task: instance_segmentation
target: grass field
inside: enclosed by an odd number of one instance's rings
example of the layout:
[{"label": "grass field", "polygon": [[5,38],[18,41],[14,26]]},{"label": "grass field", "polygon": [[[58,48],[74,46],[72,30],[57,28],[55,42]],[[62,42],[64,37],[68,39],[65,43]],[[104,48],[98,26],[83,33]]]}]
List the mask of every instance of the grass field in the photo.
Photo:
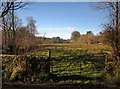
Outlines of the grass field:
[{"label": "grass field", "polygon": [[85,53],[89,54],[87,53],[93,53],[93,54],[102,52],[106,51],[110,51],[111,49],[112,48],[106,45],[100,44],[89,44],[91,45],[87,44],[49,44],[51,45],[47,44],[43,44],[45,45],[41,45],[40,50],[40,51],[36,53],[36,55],[43,56],[47,56],[48,54],[49,49],[51,52],[52,50],[52,57],[67,56],[74,56],[82,54],[87,54]]},{"label": "grass field", "polygon": [[[89,44],[91,45],[85,44],[43,44],[45,45],[41,45],[37,50],[38,51],[33,53],[36,55],[31,55],[23,57],[24,56],[16,57],[18,56],[13,57],[5,56],[2,62],[2,69],[3,81],[4,83],[8,83],[12,82],[14,83],[19,82],[23,84],[39,84],[43,83],[48,84],[56,84],[54,83],[61,84],[85,84],[92,85],[103,84],[101,85],[108,84],[104,82],[111,80],[113,77],[112,75],[108,74],[105,70],[106,65],[106,61],[110,57],[106,56],[106,51],[110,51],[113,49],[109,47],[109,46],[101,44]],[[51,56],[47,57],[46,56],[50,55],[49,53],[51,50]]]},{"label": "grass field", "polygon": [[102,73],[105,66],[106,55],[104,53],[105,51],[109,51],[112,49],[109,46],[101,44],[89,44],[91,45],[85,44],[53,44],[49,45],[41,45],[41,49],[40,51],[36,53],[36,55],[41,56],[46,56],[48,55],[48,51],[51,51],[51,57],[53,60],[51,59],[51,67],[50,71],[55,75],[51,78],[54,80],[59,82],[60,83],[92,83],[96,83],[96,81],[102,81],[104,78]]}]

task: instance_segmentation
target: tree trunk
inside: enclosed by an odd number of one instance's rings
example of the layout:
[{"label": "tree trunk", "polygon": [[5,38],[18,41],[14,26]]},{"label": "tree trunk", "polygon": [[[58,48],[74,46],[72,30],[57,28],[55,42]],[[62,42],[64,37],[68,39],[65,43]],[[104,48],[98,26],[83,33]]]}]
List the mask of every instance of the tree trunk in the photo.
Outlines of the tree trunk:
[{"label": "tree trunk", "polygon": [[14,20],[14,0],[12,3],[12,23],[13,35],[13,45],[12,43],[13,49],[13,54],[16,54],[16,46],[15,37],[15,33]]},{"label": "tree trunk", "polygon": [[118,2],[116,2],[116,10],[115,14],[116,20],[116,28],[115,26],[116,30],[116,45],[115,43],[116,49],[116,56],[120,57],[120,53],[119,44],[119,28],[118,24],[119,26],[119,22],[118,9]]},{"label": "tree trunk", "polygon": [[3,37],[4,35],[3,39],[4,37],[3,42],[3,50],[6,50],[6,42],[7,36],[5,26],[5,18],[3,16],[2,19],[3,27],[2,25],[3,29]]}]

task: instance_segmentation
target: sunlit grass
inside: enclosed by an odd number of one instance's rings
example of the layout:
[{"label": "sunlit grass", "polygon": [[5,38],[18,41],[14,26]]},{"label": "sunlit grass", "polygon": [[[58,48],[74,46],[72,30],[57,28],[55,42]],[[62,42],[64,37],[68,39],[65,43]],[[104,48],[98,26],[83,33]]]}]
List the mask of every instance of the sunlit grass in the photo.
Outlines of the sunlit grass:
[{"label": "sunlit grass", "polygon": [[76,44],[78,45],[72,44],[49,44],[51,45],[45,44],[47,45],[41,45],[40,49],[41,47],[41,50],[40,51],[36,53],[36,55],[43,56],[47,56],[48,55],[48,51],[51,51],[52,53],[52,57],[67,56],[72,55],[76,55],[90,53],[100,53],[100,52],[112,50],[112,48],[106,45],[100,44]]},{"label": "sunlit grass", "polygon": [[[103,51],[108,51],[112,50],[112,48],[106,45],[100,44],[51,44],[49,45],[42,45],[40,51],[36,53],[36,55],[43,56],[48,56],[48,51],[51,51],[51,57],[54,58],[58,59],[58,61],[52,60],[51,61],[51,71],[49,72],[56,74],[58,76],[64,76],[77,75],[84,76],[92,78],[101,77],[102,79],[102,75],[101,74],[104,68],[104,62],[105,58],[104,57],[105,55],[100,53],[105,52]],[[95,81],[91,80],[86,80],[84,81],[80,79],[78,80],[72,80],[68,79],[68,80],[59,82],[60,84],[65,83],[82,83],[86,84],[95,83]],[[94,58],[90,58],[89,55],[93,55],[96,57]],[[98,56],[103,56],[103,58],[101,57],[99,58]],[[84,56],[79,56],[82,55]],[[70,60],[73,59],[75,60]]]}]

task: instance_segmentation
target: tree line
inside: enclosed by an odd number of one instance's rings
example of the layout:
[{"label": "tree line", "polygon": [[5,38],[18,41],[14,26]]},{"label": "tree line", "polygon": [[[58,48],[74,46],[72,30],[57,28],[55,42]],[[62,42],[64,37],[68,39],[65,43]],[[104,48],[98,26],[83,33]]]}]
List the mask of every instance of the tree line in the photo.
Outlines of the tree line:
[{"label": "tree line", "polygon": [[[33,17],[28,17],[27,20],[27,24],[26,26],[22,26],[22,22],[20,18],[17,15],[16,17],[15,11],[26,6],[29,3],[23,2],[19,2],[11,0],[8,0],[8,2],[2,2],[0,8],[2,12],[1,11],[0,17],[2,20],[2,24],[0,24],[0,25],[2,29],[1,31],[3,35],[2,36],[2,49],[9,52],[14,54],[21,50],[21,51],[27,49],[25,50],[29,50],[35,47],[37,45],[34,45],[41,42],[38,42],[38,39],[35,39],[35,34],[37,33],[36,26],[36,22]],[[118,1],[116,2],[99,2],[96,7],[99,9],[109,10],[109,20],[107,23],[103,24],[103,28],[104,30],[98,35],[97,36],[95,35],[90,31],[89,31],[84,35],[80,35],[79,33],[75,32],[72,33],[72,37],[70,38],[75,40],[72,41],[77,41],[85,43],[99,43],[102,41],[108,44],[113,48],[114,54],[118,57],[120,57],[120,32],[119,27],[120,29],[119,12],[119,5]],[[58,37],[55,38],[54,37],[52,41],[56,42],[60,42],[62,40]],[[78,37],[80,36],[80,38],[78,39],[76,39],[77,38],[73,36],[74,35]],[[46,39],[44,38],[42,38],[42,41],[46,41]]]},{"label": "tree line", "polygon": [[5,53],[14,54],[19,54],[20,52],[24,52],[34,48],[36,45],[36,39],[35,35],[37,32],[35,22],[36,24],[36,22],[33,17],[29,16],[31,17],[27,17],[27,24],[26,26],[22,26],[22,22],[20,18],[16,16],[14,16],[14,29],[13,26],[11,26],[13,22],[11,19],[12,19],[11,16],[11,14],[7,14],[4,19],[3,24],[5,24],[1,27],[3,28],[2,33],[2,49],[3,49]]},{"label": "tree line", "polygon": [[113,53],[115,56],[120,58],[120,29],[119,31],[120,27],[120,19],[119,21],[120,17],[120,13],[119,8],[120,10],[120,5],[119,5],[120,3],[116,0],[116,2],[103,2],[105,3],[101,2],[97,3],[96,8],[102,10],[100,9],[107,10],[109,13],[108,18],[109,18],[108,22],[101,25],[103,25],[103,31],[98,34],[100,35],[95,35],[91,33],[93,32],[89,31],[84,35],[79,35],[81,34],[77,31],[75,31],[73,32],[71,37],[72,41],[76,42],[89,43],[104,43],[111,46],[113,49]]},{"label": "tree line", "polygon": [[101,38],[101,34],[96,35],[91,31],[87,31],[86,34],[82,34],[82,36],[79,31],[73,31],[71,35],[71,42],[83,44],[93,44],[104,43],[102,42],[103,40]]},{"label": "tree line", "polygon": [[2,13],[0,15],[1,21],[2,19],[2,24],[0,24],[0,28],[1,26],[2,30],[0,30],[2,34],[1,33],[2,37],[2,47],[1,47],[3,51],[3,53],[12,54],[18,54],[24,52],[25,52],[34,48],[35,48],[36,44],[36,41],[35,36],[37,33],[36,26],[36,22],[32,16],[30,16],[26,18],[27,22],[27,25],[25,26],[22,25],[22,21],[16,14],[16,10],[20,9],[26,6],[29,3],[23,2],[19,2],[12,0],[7,1],[9,2],[1,2],[1,4],[0,8],[2,11]]}]

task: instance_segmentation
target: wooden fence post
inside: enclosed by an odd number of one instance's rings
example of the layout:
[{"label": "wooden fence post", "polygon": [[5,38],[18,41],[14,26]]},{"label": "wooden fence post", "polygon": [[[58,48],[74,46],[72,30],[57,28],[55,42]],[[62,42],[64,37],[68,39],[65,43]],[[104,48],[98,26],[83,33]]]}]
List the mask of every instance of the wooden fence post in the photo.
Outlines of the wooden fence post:
[{"label": "wooden fence post", "polygon": [[107,68],[108,56],[109,55],[105,54],[105,71]]},{"label": "wooden fence post", "polygon": [[50,73],[50,65],[51,55],[51,51],[48,51],[48,55],[47,62],[47,71],[46,69],[47,73],[51,74]]},{"label": "wooden fence post", "polygon": [[48,57],[51,58],[51,51],[48,51]]}]

